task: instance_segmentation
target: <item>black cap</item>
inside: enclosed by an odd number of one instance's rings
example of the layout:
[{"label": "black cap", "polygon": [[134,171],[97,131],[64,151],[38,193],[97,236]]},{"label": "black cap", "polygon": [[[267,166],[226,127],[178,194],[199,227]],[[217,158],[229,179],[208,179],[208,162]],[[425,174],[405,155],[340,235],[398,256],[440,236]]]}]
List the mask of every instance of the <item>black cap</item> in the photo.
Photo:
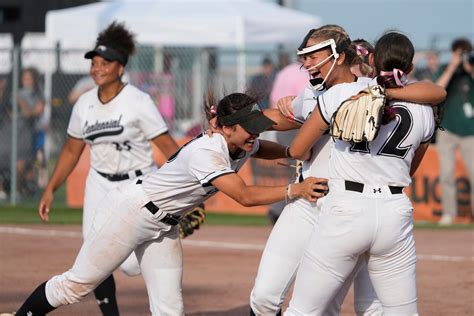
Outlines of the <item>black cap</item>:
[{"label": "black cap", "polygon": [[276,123],[264,115],[257,103],[251,104],[229,115],[219,116],[219,109],[217,114],[218,120],[221,125],[231,126],[237,124],[241,125],[247,132],[254,135],[259,134],[269,129],[269,128]]},{"label": "black cap", "polygon": [[84,56],[87,59],[92,59],[93,57],[98,55],[109,61],[117,61],[121,64],[125,66],[127,64],[128,58],[127,56],[121,53],[115,49],[114,48],[103,45],[98,45],[92,50],[86,53]]}]

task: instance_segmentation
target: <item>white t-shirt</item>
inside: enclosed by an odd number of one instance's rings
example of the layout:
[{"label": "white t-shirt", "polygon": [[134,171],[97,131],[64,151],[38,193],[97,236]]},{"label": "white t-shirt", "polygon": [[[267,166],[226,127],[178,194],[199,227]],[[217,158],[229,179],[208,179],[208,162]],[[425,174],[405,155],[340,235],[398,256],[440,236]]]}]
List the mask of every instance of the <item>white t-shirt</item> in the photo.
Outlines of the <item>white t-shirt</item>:
[{"label": "white t-shirt", "polygon": [[83,94],[74,106],[71,116],[67,132],[72,137],[84,140],[91,147],[91,167],[100,172],[111,174],[120,174],[146,168],[153,165],[152,153],[149,141],[157,136],[168,131],[167,126],[150,96],[128,83],[115,98],[104,105],[98,98],[98,87]]},{"label": "white t-shirt", "polygon": [[259,150],[259,141],[255,142],[255,146],[251,152],[246,152],[242,151],[238,158],[232,158],[229,153],[227,143],[222,135],[215,133],[212,137],[202,134],[186,144],[174,155],[158,170],[146,175],[143,179],[142,185],[144,190],[153,202],[162,210],[180,215],[192,209],[213,195],[218,191],[211,183],[211,181],[226,174],[238,172],[248,158]]},{"label": "white t-shirt", "polygon": [[[330,167],[329,171],[330,179],[343,179],[373,185],[407,186],[411,183],[410,170],[411,163],[416,150],[420,144],[431,140],[435,129],[434,115],[431,107],[400,101],[392,101],[391,105],[395,107],[397,117],[386,125],[382,125],[375,140],[369,143],[362,142],[355,145],[337,139],[331,151]],[[329,124],[332,115],[343,101],[365,88],[367,84],[356,82],[335,85],[318,99],[321,114],[324,120]]]},{"label": "white t-shirt", "polygon": [[[303,162],[303,166],[302,173],[304,179],[310,176],[328,178],[329,176],[329,161],[331,148],[333,143],[329,134],[323,134],[320,138],[313,146],[311,159]],[[317,100],[318,96],[323,95],[327,90],[320,91],[314,90],[308,87],[307,86],[292,102],[293,112],[296,119],[301,122],[305,122],[311,114],[318,106]],[[362,77],[357,79],[357,82],[366,86],[371,82],[371,78]]]}]

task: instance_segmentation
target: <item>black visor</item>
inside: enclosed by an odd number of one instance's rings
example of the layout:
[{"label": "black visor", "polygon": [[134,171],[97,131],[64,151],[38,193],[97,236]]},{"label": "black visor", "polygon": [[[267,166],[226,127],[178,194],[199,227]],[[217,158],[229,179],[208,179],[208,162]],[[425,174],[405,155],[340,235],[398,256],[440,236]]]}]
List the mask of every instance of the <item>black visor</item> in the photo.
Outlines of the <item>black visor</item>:
[{"label": "black visor", "polygon": [[106,45],[98,45],[98,46],[94,48],[95,49],[88,52],[83,56],[87,59],[92,59],[93,57],[98,55],[109,61],[117,61],[121,64],[125,66],[127,64],[128,58],[126,55],[124,55],[118,51],[113,48],[105,46]]},{"label": "black visor", "polygon": [[257,135],[269,129],[275,123],[262,113],[262,112],[257,104],[251,104],[230,115],[218,116],[218,122],[222,125],[231,126],[237,124],[241,125],[245,130],[251,134]]}]

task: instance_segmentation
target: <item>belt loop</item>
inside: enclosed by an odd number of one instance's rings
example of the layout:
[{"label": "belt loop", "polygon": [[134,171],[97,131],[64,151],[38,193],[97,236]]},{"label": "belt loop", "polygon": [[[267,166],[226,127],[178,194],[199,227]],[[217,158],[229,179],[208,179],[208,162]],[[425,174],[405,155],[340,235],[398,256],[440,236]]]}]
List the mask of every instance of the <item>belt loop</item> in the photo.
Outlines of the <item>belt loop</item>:
[{"label": "belt loop", "polygon": [[[181,219],[181,217],[177,215],[169,214],[165,212],[161,212],[165,214],[159,221],[160,221],[167,224],[172,226],[176,226],[179,222]],[[159,207],[156,205],[151,201],[147,203],[143,206],[146,208],[154,215],[159,211]],[[137,180],[137,184],[141,183],[141,180]]]},{"label": "belt loop", "polygon": [[402,194],[403,192],[403,187],[393,186],[389,186],[389,189],[392,194]]},{"label": "belt loop", "polygon": [[146,204],[145,205],[146,208],[154,215],[159,211],[159,207],[155,205],[152,201],[151,201]]},{"label": "belt loop", "polygon": [[346,180],[345,183],[345,189],[349,191],[353,191],[357,192],[362,193],[364,189],[364,184],[356,182]]}]

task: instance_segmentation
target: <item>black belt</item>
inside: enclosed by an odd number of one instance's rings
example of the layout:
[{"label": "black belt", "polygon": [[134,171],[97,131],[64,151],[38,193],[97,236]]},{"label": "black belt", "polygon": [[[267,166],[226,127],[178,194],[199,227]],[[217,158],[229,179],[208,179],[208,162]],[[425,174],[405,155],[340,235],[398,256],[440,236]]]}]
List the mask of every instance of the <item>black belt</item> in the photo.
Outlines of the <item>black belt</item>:
[{"label": "black belt", "polygon": [[[180,216],[171,214],[167,214],[162,218],[161,217],[160,221],[169,225],[174,226],[178,224],[181,218]],[[157,213],[159,211],[159,207],[152,202],[151,201],[146,204],[145,205],[145,206],[153,215]]]},{"label": "black belt", "polygon": [[[98,175],[99,174],[108,180],[113,182],[117,181],[121,181],[130,179],[130,178],[129,174],[110,174],[104,173],[97,171]],[[137,177],[143,175],[143,172],[140,170],[135,170],[134,172]]]},{"label": "black belt", "polygon": [[[349,191],[352,191],[362,193],[364,189],[364,184],[356,182],[345,180],[345,189]],[[403,187],[395,186],[388,186],[389,190],[390,190],[391,194],[401,194],[403,191]],[[377,192],[381,193],[381,188],[377,188],[379,189],[374,189],[374,193],[378,193]]]}]

